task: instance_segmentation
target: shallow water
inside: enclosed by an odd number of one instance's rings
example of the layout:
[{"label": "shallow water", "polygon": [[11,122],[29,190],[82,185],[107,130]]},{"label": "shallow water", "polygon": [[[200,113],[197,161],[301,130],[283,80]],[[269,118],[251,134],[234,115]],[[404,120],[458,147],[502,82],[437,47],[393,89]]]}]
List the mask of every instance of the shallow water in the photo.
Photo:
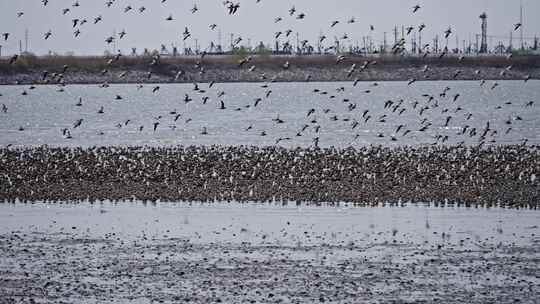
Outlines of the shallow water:
[{"label": "shallow water", "polygon": [[[435,143],[437,135],[448,136],[447,145],[463,141],[468,144],[477,144],[481,133],[489,120],[491,130],[497,130],[497,134],[488,134],[486,141],[498,144],[518,144],[527,138],[531,144],[540,144],[540,106],[524,107],[528,101],[540,101],[540,81],[519,81],[498,81],[499,86],[492,90],[493,81],[488,81],[482,88],[478,81],[453,81],[421,82],[409,86],[404,82],[379,82],[376,87],[370,82],[361,82],[354,88],[351,82],[321,83],[271,83],[268,88],[262,88],[260,83],[238,83],[216,84],[210,89],[207,84],[198,84],[203,93],[194,91],[192,84],[162,84],[159,91],[152,93],[153,85],[147,84],[139,90],[136,85],[112,85],[108,88],[101,88],[96,85],[68,85],[62,93],[57,86],[38,86],[32,90],[25,86],[0,86],[0,103],[7,105],[8,113],[0,113],[0,145],[104,146],[113,145],[209,145],[216,144],[273,146],[278,138],[291,137],[278,143],[284,146],[311,146],[315,137],[320,137],[319,145],[342,147],[374,144],[391,145],[425,145]],[[457,135],[465,125],[478,130],[477,136]],[[404,101],[396,110],[383,108],[386,100]],[[420,132],[421,122],[425,117],[432,125],[426,132]],[[71,128],[72,139],[66,139],[60,131],[64,128]],[[365,124],[362,115],[365,109],[372,118]],[[73,125],[77,119],[83,119],[82,126],[73,129]],[[188,94],[193,100],[186,105],[183,94]],[[254,108],[254,100],[257,96],[263,100]],[[445,97],[439,97],[446,87],[450,88]],[[447,116],[453,116],[448,126],[444,127]],[[419,112],[422,106],[430,107],[420,116]],[[423,94],[433,95],[436,99],[429,101]],[[305,117],[311,108],[317,111],[309,117]],[[220,100],[224,101],[226,109],[220,110]],[[182,115],[174,122],[174,111]],[[384,122],[377,121],[381,115],[387,115]],[[285,122],[280,124],[272,120],[278,117]],[[105,109],[103,114],[96,113],[102,105]],[[206,104],[201,103],[204,96],[210,97]],[[349,111],[349,104],[356,104],[356,109]],[[153,122],[159,122],[157,130],[153,131]],[[313,93],[316,88],[329,94]],[[359,121],[358,127],[352,129],[354,120]],[[82,106],[76,106],[80,96],[83,102]],[[396,128],[402,124],[403,128],[396,135]],[[474,114],[470,120],[465,120],[468,113]],[[408,135],[402,136],[405,130],[412,130]],[[304,125],[309,126],[297,137]],[[201,134],[203,128],[207,129],[208,135]],[[460,94],[456,102],[452,101],[456,94]],[[414,101],[418,101],[417,109],[413,109]],[[220,91],[227,93],[218,99]],[[123,100],[115,100],[116,95],[120,95]],[[314,130],[317,125],[321,127],[318,133]],[[390,141],[393,134],[398,141]],[[270,90],[271,94],[266,99],[265,94]],[[24,89],[28,96],[21,96]],[[344,91],[336,91],[343,86]],[[267,135],[261,137],[263,130]],[[380,132],[384,137],[377,137]],[[17,130],[22,126],[24,131]],[[523,120],[515,120],[519,116]]]},{"label": "shallow water", "polygon": [[217,203],[210,205],[112,203],[67,205],[66,204],[0,204],[0,300],[32,298],[38,302],[49,302],[58,299],[72,303],[149,303],[156,302],[173,303],[186,300],[196,303],[222,302],[227,303],[242,303],[253,301],[260,303],[310,303],[323,301],[327,303],[386,302],[429,302],[462,303],[512,302],[517,298],[523,303],[535,303],[539,297],[540,271],[538,261],[540,212],[523,210],[407,207],[379,208],[320,207]]},{"label": "shallow water", "polygon": [[[256,233],[275,234],[277,238],[280,230],[285,226],[287,221],[294,223],[288,237],[281,241],[291,241],[286,245],[293,245],[300,239],[305,228],[317,233],[334,232],[342,234],[351,233],[351,239],[355,235],[372,230],[385,231],[396,229],[407,235],[409,240],[414,242],[435,241],[441,237],[425,231],[445,231],[449,234],[473,236],[482,239],[495,237],[496,241],[510,241],[526,245],[530,240],[521,240],[512,234],[521,233],[540,223],[540,212],[529,210],[450,207],[443,208],[414,206],[398,207],[358,208],[348,204],[343,204],[339,207],[299,206],[275,204],[255,204],[221,203],[206,204],[196,203],[163,203],[149,204],[124,202],[116,204],[109,203],[55,204],[36,203],[32,204],[0,204],[0,231],[21,230],[47,232],[51,233],[77,226],[79,232],[91,237],[98,237],[114,229],[123,238],[137,238],[142,230],[157,237],[167,229],[169,237],[189,238],[198,233],[202,234],[194,242],[261,242]],[[240,239],[231,233],[244,228],[249,231]],[[216,235],[212,233],[228,226],[231,232]],[[339,242],[348,241],[341,238],[333,240]],[[498,229],[506,233],[497,234]]]}]

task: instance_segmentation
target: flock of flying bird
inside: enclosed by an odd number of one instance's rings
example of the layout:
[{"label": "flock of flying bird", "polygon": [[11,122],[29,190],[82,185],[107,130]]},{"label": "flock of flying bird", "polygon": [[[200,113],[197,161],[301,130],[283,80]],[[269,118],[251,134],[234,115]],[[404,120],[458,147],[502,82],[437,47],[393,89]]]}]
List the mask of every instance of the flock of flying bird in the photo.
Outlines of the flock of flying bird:
[{"label": "flock of flying bird", "polygon": [[[102,14],[98,16],[91,18],[74,18],[71,20],[74,30],[73,34],[77,39],[81,34],[81,27],[90,21],[87,19],[91,19],[93,24],[97,24],[103,21]],[[227,0],[222,2],[229,15],[235,15],[240,8],[240,3]],[[298,13],[294,4],[288,11],[289,16],[294,16],[299,20],[306,18],[306,14],[302,12]],[[137,7],[137,9],[130,5],[123,7],[123,13],[128,13],[135,10],[142,14],[148,9],[144,6]],[[66,15],[72,12],[72,8],[78,8],[82,5],[76,0],[71,6],[62,9],[62,15]],[[276,39],[284,33],[287,37],[292,33],[292,29],[288,29],[284,31],[278,31],[274,34]],[[185,40],[192,36],[186,25],[185,30],[182,34],[183,40]],[[43,35],[44,39],[47,40],[53,35],[53,30],[48,30]],[[104,40],[109,44],[113,43],[117,38],[113,36],[109,36]],[[452,29],[450,26],[444,33],[444,37],[447,38],[452,34]],[[189,11],[193,14],[197,13],[199,9],[195,3]],[[1,34],[5,42],[10,38],[10,32],[5,32]],[[115,4],[116,0],[107,0],[105,4],[109,8]],[[412,7],[412,12],[416,13],[422,8],[418,4]],[[425,23],[421,23],[418,27],[418,33],[427,27]],[[519,22],[513,25],[515,32],[523,25]],[[406,29],[408,35],[416,28],[413,26],[408,26]],[[123,30],[119,34],[119,40],[127,35],[127,31]],[[332,28],[339,24],[340,20],[333,20],[330,25]],[[171,13],[164,20],[171,21],[176,20]],[[347,23],[351,24],[356,22],[355,16],[347,20]],[[279,23],[284,18],[279,16],[274,19],[274,23]],[[214,23],[209,25],[210,30],[214,30],[219,26]],[[325,35],[321,35],[318,42],[322,42],[328,37]],[[17,12],[17,17],[20,18],[24,16],[24,11]],[[41,0],[43,6],[47,6],[50,0]],[[240,36],[232,45],[237,45],[242,39]],[[424,50],[429,48],[429,43],[421,46]],[[374,25],[369,26],[370,31],[376,30]],[[348,39],[346,32],[340,39]],[[305,46],[309,41],[303,40],[301,45]],[[397,47],[405,41],[402,41],[393,47]],[[162,5],[168,0],[160,0]],[[18,56],[15,55],[12,60],[15,61]],[[262,0],[256,0],[256,3],[260,3]]]},{"label": "flock of flying bird", "polygon": [[[455,104],[462,96],[456,92],[451,94],[451,87],[445,87],[439,95],[423,94],[424,101],[387,100],[384,104],[385,113],[379,116],[368,109],[363,109],[361,117],[339,117],[329,109],[320,109],[312,108],[307,111],[306,118],[307,122],[300,129],[288,136],[276,138],[275,144],[292,140],[303,135],[308,129],[312,129],[315,134],[312,141],[314,146],[319,146],[320,137],[318,135],[323,125],[315,116],[319,113],[327,115],[331,121],[341,121],[349,123],[353,132],[363,123],[373,121],[385,123],[394,119],[391,115],[400,115],[407,111],[417,111],[420,124],[417,129],[400,123],[392,134],[377,133],[377,137],[381,138],[385,137],[397,142],[399,135],[404,137],[415,133],[420,134],[437,125],[446,129],[457,119],[456,115],[464,115],[466,124],[460,127],[459,136],[477,137],[480,145],[489,142],[495,143],[497,135],[510,133],[514,124],[524,119],[519,115],[509,116],[505,123],[507,127],[503,130],[497,130],[487,120],[483,129],[473,127],[466,123],[473,117],[473,113],[466,111],[465,107]],[[231,108],[225,102],[226,91],[217,91],[216,100],[218,109],[239,111],[256,107],[270,97],[272,93],[271,84],[276,80],[276,76],[270,78],[263,74],[260,78],[267,81],[261,86],[264,90],[263,96],[255,98],[252,104]],[[65,86],[64,76],[70,72],[70,67],[65,65],[62,71],[51,73],[43,70],[42,83],[57,83]],[[377,61],[366,61],[359,67],[355,62],[345,71],[349,78],[370,68]],[[72,131],[84,125],[85,118],[75,120],[71,128],[62,128],[62,136],[68,139],[72,139]],[[315,89],[312,93],[338,100],[340,94],[346,91],[346,87],[338,87],[336,93]],[[211,101],[209,94],[201,85],[194,83],[193,93],[201,95],[202,103],[206,104]],[[223,1],[226,14],[235,15],[241,7],[239,2]],[[257,67],[250,64],[252,57],[247,56],[238,61],[238,69],[246,68],[251,72],[255,72]],[[82,18],[73,18],[72,23],[75,37],[79,37],[81,27],[89,20]],[[440,107],[442,108],[441,113],[444,117],[440,123],[425,115]],[[152,132],[157,132],[162,125],[163,115],[157,115],[151,125]],[[357,104],[347,98],[343,98],[347,111],[353,113],[358,108]],[[306,14],[298,11],[293,5],[288,11],[289,16],[293,16],[297,19],[304,19]],[[393,52],[398,54],[404,51],[405,40],[401,39],[392,48]],[[123,9],[124,14],[136,9],[140,13],[146,12],[146,6],[141,6],[137,9],[127,4]],[[175,124],[183,114],[171,109],[170,114],[173,118],[172,129],[176,128]],[[349,58],[343,55],[336,55],[336,65],[346,65]],[[448,142],[449,135],[435,134],[436,141],[434,144]],[[115,63],[120,60],[122,54],[107,59],[107,66],[113,68]],[[196,66],[201,74],[205,73],[203,58],[207,54],[203,53]],[[112,36],[105,39],[108,44],[127,35],[126,31],[122,30],[117,38]],[[182,78],[186,73],[180,68],[170,81],[174,82]],[[149,64],[151,68],[160,64],[160,55],[154,55]],[[181,36],[183,40],[189,39],[192,33],[186,26]],[[186,93],[182,101],[186,104],[194,101],[194,97]],[[293,31],[289,30],[276,32],[275,38],[284,35],[289,36]],[[286,123],[278,114],[272,121],[277,125]],[[514,68],[510,64],[507,68],[501,70],[501,77],[509,73]],[[133,120],[129,119],[115,125],[118,129],[126,126]],[[8,60],[10,64],[16,64],[19,58],[17,54]],[[287,61],[280,68],[284,70],[292,69],[291,64]],[[201,135],[208,135],[209,131],[206,126],[201,126]],[[94,24],[101,22],[104,18],[100,15],[92,19]],[[427,64],[422,70],[425,76],[429,74],[431,68]],[[414,15],[422,8],[419,4],[411,8]],[[44,39],[50,39],[54,33],[50,30],[44,34]],[[193,15],[200,11],[196,4],[190,10]],[[267,136],[270,132],[266,130],[259,130],[259,136]],[[108,0],[105,6],[112,7],[118,1]],[[423,46],[425,57],[429,52],[429,43]],[[63,15],[69,14],[72,8],[67,7],[62,10]],[[160,86],[156,85],[152,87],[152,93],[158,93]],[[103,114],[107,110],[102,105],[96,113]],[[248,125],[244,131],[251,131],[255,129],[255,125]],[[463,72],[459,69],[454,72],[454,80]],[[529,100],[523,107],[532,107],[535,103]],[[7,113],[10,109],[2,103],[2,112]],[[340,21],[336,20],[330,23],[331,28],[337,26]],[[83,99],[79,98],[75,106],[83,106]],[[445,37],[452,35],[452,29],[445,30]],[[77,8],[82,5],[76,0],[71,7]],[[413,85],[418,79],[409,79],[408,86]],[[492,91],[500,84],[493,82],[490,87]],[[442,104],[445,98],[453,102],[449,105]],[[10,33],[3,33],[4,40],[9,39]],[[359,82],[358,78],[351,83],[355,88]],[[427,26],[422,23],[417,30],[421,31]],[[216,84],[213,80],[208,85],[208,90]],[[44,6],[48,6],[49,0],[41,0]],[[24,17],[24,12],[17,12],[18,18]],[[351,18],[346,22],[354,24],[356,18]],[[502,110],[504,106],[512,104],[509,102],[496,108]],[[118,77],[123,78],[129,71],[124,71]],[[171,13],[165,20],[175,20]],[[274,23],[280,22],[284,18],[276,17]],[[243,38],[238,37],[234,44],[239,44]],[[116,95],[114,100],[123,100],[122,96]],[[211,24],[209,28],[213,30],[219,25]],[[139,125],[138,130],[142,132],[145,125]],[[150,70],[147,75],[147,80],[153,76]],[[516,31],[522,25],[518,23],[514,27]],[[482,71],[477,69],[476,74],[481,77]],[[326,35],[321,35],[320,42],[326,39]],[[101,87],[107,88],[109,83],[103,83]],[[101,74],[111,73],[106,68]],[[480,85],[485,87],[486,81],[482,80]],[[409,27],[407,31],[408,35],[414,28]],[[528,74],[523,81],[527,82],[530,78]],[[371,89],[362,91],[369,95]],[[353,134],[355,141],[360,134]],[[29,95],[25,89],[21,95]],[[461,61],[466,59],[462,56],[457,59]],[[305,45],[310,42],[306,40],[301,43]],[[136,89],[144,88],[141,83]],[[189,116],[184,122],[191,122]],[[24,131],[24,127],[20,125],[19,130]],[[444,51],[439,57],[446,56]],[[374,26],[370,25],[370,30],[374,30]],[[59,91],[65,91],[61,85]],[[161,0],[162,5],[168,0]],[[311,76],[307,76],[306,81],[310,80]],[[36,86],[30,86],[31,91]],[[455,142],[464,143],[464,140]],[[377,83],[370,85],[376,87]]]}]

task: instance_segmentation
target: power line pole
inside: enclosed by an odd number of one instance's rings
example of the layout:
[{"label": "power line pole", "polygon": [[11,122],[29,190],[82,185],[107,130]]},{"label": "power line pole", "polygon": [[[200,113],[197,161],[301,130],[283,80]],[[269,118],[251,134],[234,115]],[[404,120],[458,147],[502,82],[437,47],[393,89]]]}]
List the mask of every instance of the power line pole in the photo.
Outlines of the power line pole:
[{"label": "power line pole", "polygon": [[520,31],[521,49],[522,50],[524,50],[524,46],[523,29],[524,25],[523,24],[523,1],[521,0],[520,3],[520,25],[521,23]]},{"label": "power line pole", "polygon": [[510,31],[510,35],[509,46],[508,48],[509,52],[512,52],[513,48],[513,31]]},{"label": "power line pole", "polygon": [[387,32],[384,32],[383,47],[383,53],[386,53],[387,47]]},{"label": "power line pole", "polygon": [[220,28],[218,31],[218,45],[219,49],[222,49],[222,33]]},{"label": "power line pole", "polygon": [[221,29],[218,29],[218,48],[221,49],[222,47],[222,34]]},{"label": "power line pole", "polygon": [[403,44],[403,50],[406,50],[406,46],[405,31],[404,25],[402,25],[401,34],[401,40],[400,40]]},{"label": "power line pole", "polygon": [[321,33],[320,33],[317,38],[317,51],[320,55],[321,45]]},{"label": "power line pole", "polygon": [[420,31],[417,33],[419,34],[418,45],[419,46],[418,49],[418,53],[422,53],[423,48],[422,41],[422,32]]},{"label": "power line pole", "polygon": [[416,44],[416,32],[414,32],[413,35],[413,37],[411,37],[411,50],[412,54],[416,54],[417,47]]},{"label": "power line pole", "polygon": [[296,32],[296,49],[298,54],[302,53],[301,52],[300,45],[300,41],[299,34],[300,33]]},{"label": "power line pole", "polygon": [[363,37],[363,45],[364,53],[367,54],[366,38],[364,35]]},{"label": "power line pole", "polygon": [[28,51],[28,46],[29,34],[28,29],[25,29],[25,53],[29,52]]},{"label": "power line pole", "polygon": [[116,37],[116,31],[114,28],[113,33],[113,38],[114,36],[113,43],[113,50],[112,52],[113,54],[116,53],[117,46]]}]

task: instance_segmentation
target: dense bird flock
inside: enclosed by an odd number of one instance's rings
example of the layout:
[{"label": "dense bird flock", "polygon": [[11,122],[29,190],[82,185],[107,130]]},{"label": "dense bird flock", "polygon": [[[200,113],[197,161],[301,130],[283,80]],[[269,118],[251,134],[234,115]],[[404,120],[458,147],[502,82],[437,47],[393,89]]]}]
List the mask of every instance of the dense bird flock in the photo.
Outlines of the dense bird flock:
[{"label": "dense bird flock", "polygon": [[[510,110],[504,122],[485,121],[482,128],[473,127],[467,122],[476,116],[467,110],[467,94],[444,87],[438,95],[422,94],[419,101],[383,100],[385,113],[380,115],[359,106],[358,102],[341,96],[346,90],[355,90],[359,82],[358,74],[367,71],[378,62],[371,60],[358,65],[356,59],[336,52],[335,64],[344,66],[351,81],[349,87],[339,86],[335,92],[316,89],[311,92],[334,101],[342,100],[351,116],[340,117],[328,109],[316,106],[306,110],[306,124],[299,130],[291,130],[289,135],[273,138],[276,146],[286,143],[294,146],[295,139],[309,135],[312,147],[304,150],[286,150],[278,148],[213,147],[166,149],[123,148],[69,149],[32,148],[11,150],[9,143],[2,152],[1,161],[2,197],[6,200],[100,200],[104,199],[183,200],[223,200],[254,201],[283,200],[320,202],[350,201],[363,204],[398,201],[449,201],[510,206],[536,206],[538,201],[538,149],[534,146],[527,147],[528,138],[522,138],[523,147],[483,148],[497,143],[498,136],[511,134],[524,121],[523,114]],[[423,136],[433,139],[434,148],[361,148],[357,150],[319,150],[322,125],[317,115],[331,121],[348,123],[353,140],[359,136],[356,132],[361,125],[373,122],[383,125],[391,124],[405,112],[417,113],[417,125],[396,124],[392,133],[377,132],[376,137],[394,143],[407,136]],[[182,104],[199,103],[225,111],[244,111],[249,108],[254,109],[273,95],[273,83],[278,75],[260,74],[262,82],[260,96],[253,96],[253,103],[240,107],[230,107],[226,91],[219,89],[219,78],[206,84],[194,83],[193,92],[179,99]],[[155,133],[167,128],[176,128],[178,120],[188,123],[192,118],[171,108],[169,116],[153,113],[151,121],[137,122],[137,131],[150,130]],[[81,111],[80,117],[57,133],[68,141],[77,135],[77,130],[85,128],[84,100],[81,96],[75,102],[74,111]],[[70,89],[64,77],[70,73],[71,66],[65,65],[61,72],[42,71],[41,83],[58,83],[60,93]],[[91,18],[73,18],[70,23],[76,39],[84,28],[103,21],[102,14]],[[302,23],[309,15],[293,5],[273,22],[277,24],[285,18],[294,18]],[[106,9],[121,9],[125,14],[144,13],[148,7],[123,6],[119,1],[108,0]],[[158,54],[149,59],[146,80],[150,81],[162,61]],[[510,105],[519,103],[522,113],[535,106],[534,101],[509,101],[496,109],[503,112]],[[238,67],[252,73],[258,73],[251,55],[238,60]],[[223,1],[224,14],[234,15],[243,8],[240,2]],[[259,129],[255,123],[238,132],[257,132],[259,137],[272,137],[272,129]],[[120,53],[106,59],[106,67],[101,73],[106,76],[122,57]],[[405,39],[400,39],[391,49],[396,56],[405,52]],[[84,6],[77,1],[62,10],[61,15],[71,14],[74,9],[80,10]],[[499,82],[481,80],[480,85],[491,91],[498,90]],[[111,123],[120,129],[133,125],[136,118]],[[205,51],[195,65],[201,75],[205,73]],[[335,19],[329,26],[329,31],[343,23],[356,23],[355,18],[344,21]],[[182,40],[193,39],[190,27],[186,25],[180,35]],[[130,34],[123,30],[118,37],[110,36],[104,39],[107,45]],[[273,127],[290,123],[277,114],[273,121]],[[276,32],[275,38],[291,35],[293,28]],[[37,87],[33,85],[21,91],[21,100]],[[43,40],[54,39],[54,32],[51,28],[44,33]],[[180,66],[173,76],[177,81],[186,74]],[[458,128],[457,135],[442,133],[440,129]],[[287,61],[278,68],[284,71],[296,68]],[[152,85],[151,90],[159,101],[160,85]],[[8,60],[15,67],[21,58],[16,54]],[[500,71],[501,78],[510,72],[514,66],[510,65]],[[200,127],[202,137],[210,133],[203,121]],[[430,74],[430,66],[426,65],[421,69],[425,79]],[[11,109],[2,103],[2,115],[10,115]],[[104,102],[96,112],[103,115],[108,109]],[[430,52],[430,44],[421,45],[426,57]],[[415,5],[408,14],[416,14],[423,6]],[[406,85],[413,86],[422,78],[411,78]],[[368,94],[379,85],[374,83],[362,93]],[[22,132],[32,132],[21,125],[13,127]],[[443,32],[446,39],[452,35],[452,27]],[[200,8],[195,4],[189,12],[196,15]],[[162,22],[176,20],[172,12]],[[113,100],[120,102],[125,98],[115,93]],[[473,139],[476,143],[474,147],[462,148]],[[456,68],[453,78],[458,78],[463,71]],[[207,30],[214,31],[219,25],[212,23]],[[327,40],[327,35],[320,35],[319,44]],[[417,31],[422,31],[427,25],[421,22]],[[232,44],[239,45],[243,38],[238,37]],[[127,69],[118,76],[124,77],[131,71]],[[457,143],[458,147],[447,147],[449,142]],[[4,40],[10,39],[10,33],[3,33]],[[475,73],[481,79],[483,71],[479,69]],[[407,27],[408,35],[417,27]],[[49,1],[42,0],[43,7],[49,6]],[[16,12],[19,18],[24,18],[24,12]],[[446,49],[438,58],[443,58],[448,54]],[[106,89],[110,85],[105,82],[99,86]],[[462,62],[466,57],[460,56],[454,59]],[[530,78],[528,74],[524,79],[525,86]],[[370,24],[369,31],[375,30],[375,26]],[[209,89],[217,87],[215,95]],[[141,82],[137,89],[145,87]]]},{"label": "dense bird flock", "polygon": [[540,170],[540,155],[538,147],[509,146],[482,148],[437,147],[421,148],[390,148],[374,147],[358,149],[298,149],[243,147],[218,147],[156,148],[94,148],[86,149],[48,148],[1,150],[0,167],[4,173],[0,178],[0,195],[6,202],[15,202],[17,198],[26,201],[91,201],[122,200],[208,202],[220,201],[259,202],[333,203],[350,202],[360,205],[431,202],[446,204],[537,208],[540,197],[537,175]]}]

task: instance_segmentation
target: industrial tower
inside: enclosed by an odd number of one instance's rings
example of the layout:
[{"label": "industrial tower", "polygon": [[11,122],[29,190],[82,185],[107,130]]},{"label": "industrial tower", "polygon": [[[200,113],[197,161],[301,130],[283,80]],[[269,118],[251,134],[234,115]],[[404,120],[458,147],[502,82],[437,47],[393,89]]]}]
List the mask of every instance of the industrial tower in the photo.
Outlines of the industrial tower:
[{"label": "industrial tower", "polygon": [[482,21],[481,29],[482,31],[481,45],[479,53],[486,53],[488,52],[487,39],[487,15],[484,11],[479,17]]}]

